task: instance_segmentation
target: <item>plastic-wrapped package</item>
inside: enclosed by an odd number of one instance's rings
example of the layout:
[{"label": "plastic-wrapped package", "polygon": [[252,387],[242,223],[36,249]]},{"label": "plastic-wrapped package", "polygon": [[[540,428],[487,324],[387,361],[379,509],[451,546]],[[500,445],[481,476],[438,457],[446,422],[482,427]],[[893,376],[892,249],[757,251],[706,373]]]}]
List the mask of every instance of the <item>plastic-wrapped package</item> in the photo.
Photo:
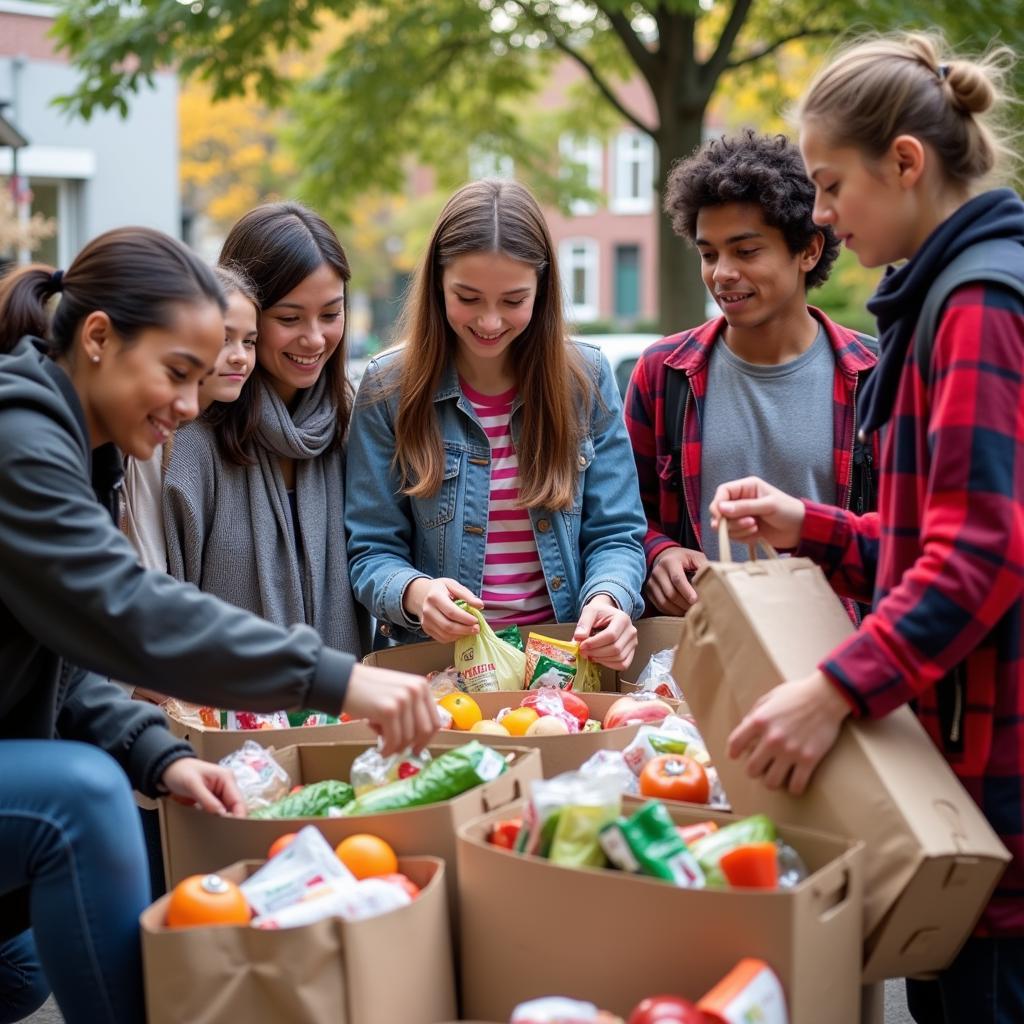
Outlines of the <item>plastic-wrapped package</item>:
[{"label": "plastic-wrapped package", "polygon": [[458,692],[466,692],[466,687],[457,669],[453,665],[442,670],[430,673],[426,677],[433,697],[435,701],[451,693]]},{"label": "plastic-wrapped package", "polygon": [[356,757],[352,765],[350,779],[356,796],[398,780],[415,775],[431,761],[431,754],[425,750],[418,754],[409,749],[401,753],[383,757],[379,746],[368,748]]},{"label": "plastic-wrapped package", "polygon": [[582,776],[594,778],[612,778],[616,780],[623,794],[635,795],[639,794],[639,785],[637,777],[627,763],[621,751],[603,749],[597,751],[581,765],[578,771]]},{"label": "plastic-wrapped package", "polygon": [[809,871],[800,854],[791,846],[779,838],[777,842],[778,862],[778,882],[779,888],[786,889],[793,888],[808,877]]},{"label": "plastic-wrapped package", "polygon": [[683,693],[671,673],[676,653],[676,647],[657,652],[653,655],[636,680],[636,684],[641,691],[653,692],[659,696],[677,699],[683,699]]},{"label": "plastic-wrapped package", "polygon": [[600,1022],[607,1019],[594,1004],[564,997],[550,996],[523,1002],[515,1007],[510,1018],[510,1024],[587,1024]]},{"label": "plastic-wrapped package", "polygon": [[296,904],[292,904],[253,919],[250,926],[264,930],[275,930],[306,925],[334,915],[348,921],[358,921],[388,913],[409,905],[412,901],[411,895],[401,887],[378,878],[369,878],[346,885],[325,884],[320,891]]},{"label": "plastic-wrapped package", "polygon": [[569,733],[578,733],[581,729],[581,723],[579,717],[568,710],[560,694],[560,690],[552,687],[543,687],[529,694],[523,701],[520,706],[533,708],[542,717],[553,717],[564,723]]},{"label": "plastic-wrapped package", "polygon": [[289,728],[290,724],[286,712],[282,711],[266,713],[247,711],[227,711],[225,728],[231,730],[256,730]]},{"label": "plastic-wrapped package", "polygon": [[346,783],[336,780],[324,780],[298,788],[270,806],[254,809],[250,816],[255,819],[273,819],[338,816],[340,810],[355,798],[353,787]]},{"label": "plastic-wrapped package", "polygon": [[269,806],[287,795],[292,785],[292,781],[288,774],[276,761],[270,751],[253,740],[246,740],[242,747],[221,759],[220,764],[226,767],[233,773],[249,811]]},{"label": "plastic-wrapped package", "polygon": [[478,619],[479,633],[458,638],[454,646],[454,658],[467,692],[490,692],[500,690],[521,690],[524,686],[526,659],[524,653],[497,636],[484,617],[481,611],[459,600],[458,605]]},{"label": "plastic-wrapped package", "polygon": [[[687,754],[704,763],[708,759],[700,741],[701,746],[695,748],[694,735],[699,741],[699,735],[686,719],[676,716],[668,716],[658,725],[642,725],[631,742],[624,748],[623,755],[631,770],[638,776],[649,760],[663,754]],[[704,758],[695,755],[695,750],[705,754]]]}]

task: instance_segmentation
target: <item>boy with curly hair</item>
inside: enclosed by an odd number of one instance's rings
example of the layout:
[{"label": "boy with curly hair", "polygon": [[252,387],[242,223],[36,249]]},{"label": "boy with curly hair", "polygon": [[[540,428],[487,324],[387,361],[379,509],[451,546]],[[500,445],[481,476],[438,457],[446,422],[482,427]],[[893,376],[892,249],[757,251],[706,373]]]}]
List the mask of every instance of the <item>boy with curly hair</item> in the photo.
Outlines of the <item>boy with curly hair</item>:
[{"label": "boy with curly hair", "polygon": [[[645,542],[648,576],[644,596],[662,614],[684,615],[697,596],[687,577],[718,551],[717,538],[711,536],[708,504],[719,484],[750,475],[761,476],[786,491],[866,512],[873,504],[874,448],[858,443],[855,406],[859,383],[877,362],[875,340],[838,325],[807,302],[807,291],[825,282],[841,247],[831,228],[815,226],[812,217],[816,189],[806,175],[799,150],[782,135],[764,136],[749,130],[738,136],[713,139],[672,169],[663,203],[677,234],[693,243],[700,255],[703,282],[722,312],[717,318],[648,346],[635,368],[626,397],[626,413],[648,526]],[[733,558],[745,558],[746,548],[734,544]]]}]

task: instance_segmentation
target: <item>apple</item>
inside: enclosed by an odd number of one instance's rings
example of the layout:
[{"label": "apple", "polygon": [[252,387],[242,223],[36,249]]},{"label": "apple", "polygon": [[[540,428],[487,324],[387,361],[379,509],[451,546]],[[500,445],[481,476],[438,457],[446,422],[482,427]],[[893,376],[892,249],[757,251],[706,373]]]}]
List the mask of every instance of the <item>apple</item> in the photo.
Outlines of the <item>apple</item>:
[{"label": "apple", "polygon": [[707,1017],[689,1001],[680,997],[668,995],[647,997],[635,1007],[628,1018],[628,1024],[707,1024]]},{"label": "apple", "polygon": [[526,736],[560,736],[569,734],[569,729],[566,723],[559,717],[550,715],[537,718],[526,730]]},{"label": "apple", "polygon": [[603,729],[607,730],[637,723],[644,724],[657,724],[673,713],[672,708],[660,699],[642,700],[632,696],[623,696],[608,709],[602,723]]}]

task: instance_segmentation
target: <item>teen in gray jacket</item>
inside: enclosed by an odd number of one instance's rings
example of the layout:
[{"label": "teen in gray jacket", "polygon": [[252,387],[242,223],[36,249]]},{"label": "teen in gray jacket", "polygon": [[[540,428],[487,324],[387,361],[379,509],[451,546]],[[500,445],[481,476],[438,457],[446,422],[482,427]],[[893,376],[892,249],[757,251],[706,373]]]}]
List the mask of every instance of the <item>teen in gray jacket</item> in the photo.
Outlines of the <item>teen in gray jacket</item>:
[{"label": "teen in gray jacket", "polygon": [[[239,794],[227,772],[194,759],[190,747],[170,735],[158,710],[128,700],[106,675],[199,702],[259,710],[304,707],[368,718],[383,732],[387,749],[425,743],[436,727],[436,713],[424,680],[354,664],[353,656],[327,648],[310,627],[279,628],[158,572],[144,570],[113,520],[122,452],[144,459],[197,411],[197,389],[223,345],[222,298],[210,270],[180,244],[156,231],[134,228],[105,233],[87,246],[64,275],[39,266],[16,272],[0,288],[0,373],[0,942],[32,926],[40,959],[67,1022],[143,1020],[137,918],[149,895],[145,850],[130,787],[150,795],[170,792],[222,813],[242,810]],[[51,326],[47,324],[45,302],[61,292]]]}]

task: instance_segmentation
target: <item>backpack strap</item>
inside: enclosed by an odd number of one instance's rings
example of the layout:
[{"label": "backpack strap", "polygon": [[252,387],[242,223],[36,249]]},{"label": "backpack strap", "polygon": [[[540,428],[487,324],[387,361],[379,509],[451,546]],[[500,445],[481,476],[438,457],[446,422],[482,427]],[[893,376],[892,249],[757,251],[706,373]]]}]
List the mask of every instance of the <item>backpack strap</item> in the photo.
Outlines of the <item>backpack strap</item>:
[{"label": "backpack strap", "polygon": [[1007,239],[989,239],[968,247],[940,272],[929,289],[917,318],[914,340],[915,359],[924,376],[929,376],[935,335],[946,304],[955,290],[968,283],[990,283],[1002,285],[1024,299],[1024,247],[1018,242]]}]

